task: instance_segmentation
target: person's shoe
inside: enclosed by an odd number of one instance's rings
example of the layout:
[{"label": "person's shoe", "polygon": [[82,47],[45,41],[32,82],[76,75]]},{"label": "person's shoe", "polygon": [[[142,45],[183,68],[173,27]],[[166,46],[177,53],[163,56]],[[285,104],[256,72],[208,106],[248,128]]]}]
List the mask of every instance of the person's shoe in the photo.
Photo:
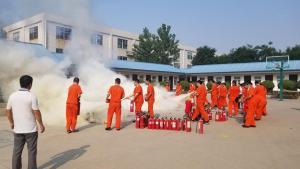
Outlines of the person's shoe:
[{"label": "person's shoe", "polygon": [[110,131],[111,129],[111,127],[106,127],[105,130]]},{"label": "person's shoe", "polygon": [[204,120],[203,124],[208,125],[210,124],[209,121],[207,121],[205,122]]},{"label": "person's shoe", "polygon": [[255,125],[251,125],[249,126],[255,128],[257,126]]},{"label": "person's shoe", "polygon": [[251,126],[243,125],[241,126],[244,128],[249,128]]},{"label": "person's shoe", "polygon": [[74,129],[74,130],[71,131],[73,132],[79,132],[79,130],[78,129]]},{"label": "person's shoe", "polygon": [[263,116],[267,116],[267,114],[263,114]]},{"label": "person's shoe", "polygon": [[136,121],[137,120],[132,120],[132,123],[135,123]]},{"label": "person's shoe", "polygon": [[255,118],[255,122],[256,121],[262,120],[260,119]]},{"label": "person's shoe", "polygon": [[119,131],[122,129],[118,128],[115,130]]},{"label": "person's shoe", "polygon": [[69,134],[73,132],[71,130],[67,130],[68,135]]}]

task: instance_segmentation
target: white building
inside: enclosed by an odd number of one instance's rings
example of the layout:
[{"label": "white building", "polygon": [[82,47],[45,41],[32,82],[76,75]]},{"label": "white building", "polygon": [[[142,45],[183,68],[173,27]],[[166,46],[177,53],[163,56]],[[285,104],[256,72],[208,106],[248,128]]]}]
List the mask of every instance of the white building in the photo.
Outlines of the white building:
[{"label": "white building", "polygon": [[[2,29],[6,32],[7,40],[12,40],[30,43],[36,43],[41,44],[51,52],[62,53],[67,43],[72,40],[72,32],[76,31],[77,27],[74,23],[67,19],[62,17],[42,13],[22,20],[7,26]],[[136,34],[103,26],[96,25],[92,25],[88,28],[93,32],[87,35],[88,40],[96,47],[99,48],[99,56],[104,57],[109,57],[112,59],[125,60],[129,60],[128,55],[132,54],[133,45],[138,43],[138,35]],[[173,63],[175,67],[186,68],[191,66],[191,62],[192,58],[196,53],[196,49],[192,47],[186,46],[179,44],[180,52],[180,56],[177,62]]]}]

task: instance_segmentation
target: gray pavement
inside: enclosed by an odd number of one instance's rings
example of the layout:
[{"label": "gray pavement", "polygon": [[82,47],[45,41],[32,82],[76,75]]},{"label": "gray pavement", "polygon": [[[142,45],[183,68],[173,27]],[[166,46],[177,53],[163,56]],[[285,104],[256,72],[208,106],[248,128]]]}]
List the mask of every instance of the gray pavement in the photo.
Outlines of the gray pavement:
[{"label": "gray pavement", "polygon": [[[53,126],[47,126],[45,134],[39,134],[38,161],[39,168],[90,169],[134,169],[138,168],[147,169],[188,169],[192,168],[223,169],[296,169],[300,168],[299,162],[300,158],[300,100],[286,100],[281,102],[276,100],[269,100],[268,109],[268,116],[257,122],[257,128],[253,128],[245,129],[240,126],[240,118],[237,119],[233,118],[226,122],[213,122],[209,125],[205,126],[205,135],[196,134],[194,131],[190,133],[171,131],[162,131],[143,129],[135,129],[133,124],[128,123],[122,131],[105,131],[103,125],[99,124],[92,124],[80,127],[80,133],[66,134],[63,127]],[[0,169],[5,168],[10,168],[12,149],[12,134],[8,126],[6,118],[2,116],[0,119]],[[26,168],[27,162],[26,149],[24,149],[23,167]],[[192,124],[194,129],[196,124]]]}]

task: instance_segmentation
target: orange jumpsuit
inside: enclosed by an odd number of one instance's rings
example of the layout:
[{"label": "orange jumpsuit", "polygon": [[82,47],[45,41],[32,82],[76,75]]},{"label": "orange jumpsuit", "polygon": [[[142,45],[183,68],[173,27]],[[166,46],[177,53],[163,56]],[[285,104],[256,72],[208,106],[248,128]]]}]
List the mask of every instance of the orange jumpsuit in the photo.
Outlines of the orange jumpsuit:
[{"label": "orange jumpsuit", "polygon": [[254,96],[257,102],[256,111],[255,110],[256,117],[255,117],[256,119],[260,120],[262,115],[264,111],[266,106],[265,91],[265,87],[261,85],[257,85],[255,89],[255,94]]},{"label": "orange jumpsuit", "polygon": [[115,112],[116,114],[116,129],[120,129],[121,119],[121,100],[124,96],[124,89],[119,85],[115,85],[111,86],[108,92],[110,95],[111,96],[108,109],[107,122],[107,128],[109,128],[111,127],[112,119]]},{"label": "orange jumpsuit", "polygon": [[227,90],[226,86],[222,85],[220,85],[219,88],[218,95],[219,93],[218,98],[218,107],[219,109],[223,109],[226,105],[226,100]]},{"label": "orange jumpsuit", "polygon": [[69,88],[68,91],[68,95],[66,103],[66,130],[70,130],[73,131],[76,129],[77,117],[79,109],[79,97],[82,93],[81,87],[77,84],[73,83]]},{"label": "orange jumpsuit", "polygon": [[214,83],[212,84],[211,95],[211,108],[213,108],[213,107],[217,106],[218,89],[216,84]]},{"label": "orange jumpsuit", "polygon": [[139,84],[134,88],[134,92],[133,94],[135,97],[134,104],[135,102],[135,113],[138,114],[136,113],[141,113],[142,111],[141,109],[144,102],[143,96],[143,92],[142,88]]},{"label": "orange jumpsuit", "polygon": [[190,83],[189,88],[189,93],[193,92],[197,89],[196,88],[194,84],[195,83]]},{"label": "orange jumpsuit", "polygon": [[246,99],[248,96],[248,92],[246,87],[242,87],[243,102],[243,112],[246,113],[247,112],[248,104],[247,105],[248,100]]},{"label": "orange jumpsuit", "polygon": [[182,91],[182,86],[179,84],[176,85],[176,90],[175,94],[176,96],[181,95]]},{"label": "orange jumpsuit", "polygon": [[148,111],[150,115],[150,117],[152,117],[153,119],[154,115],[153,107],[155,100],[155,93],[154,88],[152,84],[149,84],[147,90],[147,94],[146,94],[148,105]]},{"label": "orange jumpsuit", "polygon": [[165,88],[168,93],[170,90],[170,86],[168,85],[166,85]]},{"label": "orange jumpsuit", "polygon": [[205,85],[201,85],[201,86],[197,88],[196,93],[197,93],[196,100],[196,110],[192,117],[192,120],[194,120],[198,117],[199,113],[201,114],[201,118],[206,122],[210,121],[209,120],[209,118],[207,112],[205,112],[204,106],[206,101],[207,101],[206,97],[207,93],[206,90]]},{"label": "orange jumpsuit", "polygon": [[250,88],[249,86],[248,93],[248,107],[245,120],[245,126],[255,126],[255,123],[254,116],[257,103],[257,101],[254,96],[255,94],[255,89],[251,86]]},{"label": "orange jumpsuit", "polygon": [[241,89],[237,86],[232,86],[229,88],[228,95],[229,100],[228,104],[228,108],[229,116],[232,116],[232,107],[234,110],[235,116],[239,115],[238,114],[238,104],[239,103],[235,102],[235,99],[239,96],[240,90]]}]

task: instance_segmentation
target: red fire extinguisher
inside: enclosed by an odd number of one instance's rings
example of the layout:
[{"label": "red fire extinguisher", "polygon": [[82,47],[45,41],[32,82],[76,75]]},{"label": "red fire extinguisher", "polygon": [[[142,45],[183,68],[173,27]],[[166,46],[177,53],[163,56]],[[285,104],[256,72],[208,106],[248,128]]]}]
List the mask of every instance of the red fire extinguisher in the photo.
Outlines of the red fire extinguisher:
[{"label": "red fire extinguisher", "polygon": [[171,117],[168,121],[168,130],[172,130],[172,123],[173,119]]},{"label": "red fire extinguisher", "polygon": [[160,121],[161,121],[158,117],[156,120],[156,129],[160,129]]},{"label": "red fire extinguisher", "polygon": [[136,116],[136,128],[139,128],[140,126],[140,118],[137,114]]},{"label": "red fire extinguisher", "polygon": [[145,128],[144,117],[142,116],[140,116],[140,127],[138,128]]},{"label": "red fire extinguisher", "polygon": [[131,100],[130,103],[130,112],[134,112],[134,100]]},{"label": "red fire extinguisher", "polygon": [[186,120],[187,119],[183,119],[181,122],[181,129],[184,131],[185,130]]},{"label": "red fire extinguisher", "polygon": [[150,118],[148,120],[148,129],[152,129],[152,126],[153,120],[154,119]]},{"label": "red fire extinguisher", "polygon": [[168,119],[166,117],[164,120],[164,128],[163,129],[167,130],[168,128]]},{"label": "red fire extinguisher", "polygon": [[190,120],[186,120],[186,132],[191,132],[191,121]]},{"label": "red fire extinguisher", "polygon": [[220,117],[219,112],[216,112],[215,115],[215,121],[219,121],[220,119]]},{"label": "red fire extinguisher", "polygon": [[227,115],[224,109],[222,113],[223,117],[223,120],[226,121],[227,119]]},{"label": "red fire extinguisher", "polygon": [[163,117],[160,121],[160,128],[161,130],[164,129],[164,119]]},{"label": "red fire extinguisher", "polygon": [[178,117],[177,122],[176,126],[177,126],[176,130],[179,131],[180,131],[181,127],[181,119],[179,118]]},{"label": "red fire extinguisher", "polygon": [[200,134],[203,134],[204,132],[203,121],[201,118],[197,123],[197,127],[196,132]]}]

